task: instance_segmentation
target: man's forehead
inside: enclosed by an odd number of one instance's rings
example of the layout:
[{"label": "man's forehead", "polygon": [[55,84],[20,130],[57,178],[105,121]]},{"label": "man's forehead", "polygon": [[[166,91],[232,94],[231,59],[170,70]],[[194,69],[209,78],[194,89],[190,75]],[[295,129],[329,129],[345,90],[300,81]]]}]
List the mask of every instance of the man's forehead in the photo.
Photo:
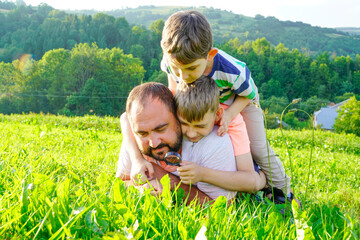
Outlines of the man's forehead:
[{"label": "man's forehead", "polygon": [[173,115],[168,108],[161,100],[157,99],[151,99],[151,98],[141,103],[140,101],[134,102],[130,112],[130,121],[135,131],[144,130],[151,130],[159,125],[164,124],[172,119],[169,116]]},{"label": "man's forehead", "polygon": [[143,113],[143,112],[155,107],[156,107],[157,110],[158,108],[162,109],[162,111],[168,110],[166,106],[160,99],[151,97],[152,96],[149,96],[144,99],[134,101],[132,104],[132,106],[130,112],[131,116],[136,116]]}]

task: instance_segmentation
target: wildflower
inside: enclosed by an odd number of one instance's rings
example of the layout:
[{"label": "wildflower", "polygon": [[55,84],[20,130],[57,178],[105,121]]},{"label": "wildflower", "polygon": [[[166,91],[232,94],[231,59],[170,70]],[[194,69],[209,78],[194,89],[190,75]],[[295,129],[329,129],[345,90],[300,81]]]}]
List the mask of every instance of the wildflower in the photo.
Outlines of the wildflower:
[{"label": "wildflower", "polygon": [[296,98],[298,99],[293,99],[292,102],[294,104],[296,104],[302,100],[301,98]]}]

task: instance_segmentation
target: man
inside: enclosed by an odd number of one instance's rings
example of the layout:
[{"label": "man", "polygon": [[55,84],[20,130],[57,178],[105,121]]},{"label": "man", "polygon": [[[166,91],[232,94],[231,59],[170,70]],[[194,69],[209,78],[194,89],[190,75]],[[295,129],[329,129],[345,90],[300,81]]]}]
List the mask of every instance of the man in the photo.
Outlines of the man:
[{"label": "man", "polygon": [[[176,117],[176,109],[174,99],[172,94],[168,88],[162,84],[156,83],[145,83],[134,88],[128,96],[126,108],[126,115],[128,119],[137,145],[143,155],[150,161],[146,163],[152,165],[151,172],[146,172],[151,185],[156,186],[159,181],[165,174],[169,174],[171,181],[171,188],[180,183],[180,179],[176,176],[168,172],[157,164],[156,160],[163,160],[165,154],[169,151],[179,151],[181,147],[182,139],[181,127]],[[127,146],[130,142],[124,139],[121,149],[116,176],[126,180],[130,180],[131,161],[129,161],[129,154]],[[197,197],[201,204],[211,199],[206,195],[193,186],[182,184],[179,186],[184,189],[189,195],[189,201]]]}]

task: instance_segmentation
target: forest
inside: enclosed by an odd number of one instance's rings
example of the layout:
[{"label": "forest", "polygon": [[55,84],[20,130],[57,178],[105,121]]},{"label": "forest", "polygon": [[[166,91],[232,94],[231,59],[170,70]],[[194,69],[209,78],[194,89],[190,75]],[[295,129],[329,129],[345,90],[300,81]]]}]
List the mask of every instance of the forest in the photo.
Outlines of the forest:
[{"label": "forest", "polygon": [[[15,113],[41,113],[62,114],[70,116],[92,115],[105,116],[118,116],[123,112],[127,95],[132,88],[142,82],[150,81],[167,82],[165,73],[160,70],[161,51],[160,42],[164,19],[160,18],[151,22],[148,27],[129,23],[125,17],[116,17],[103,13],[96,13],[92,15],[69,13],[57,10],[46,4],[35,6],[17,5],[10,2],[0,2],[0,113],[8,114]],[[260,92],[262,108],[268,113],[278,115],[293,99],[303,98],[298,107],[311,114],[322,106],[332,102],[338,102],[360,94],[360,50],[344,55],[338,55],[336,51],[322,51],[312,54],[303,47],[293,48],[281,42],[276,45],[257,31],[257,39],[244,40],[242,33],[226,40],[215,40],[215,46],[246,63]],[[301,121],[308,119],[306,114],[298,112],[294,116]],[[346,39],[345,43],[349,43],[351,37],[345,34]],[[258,20],[266,21],[257,15]],[[216,10],[210,9],[208,14]],[[354,41],[360,41],[354,37]]]}]

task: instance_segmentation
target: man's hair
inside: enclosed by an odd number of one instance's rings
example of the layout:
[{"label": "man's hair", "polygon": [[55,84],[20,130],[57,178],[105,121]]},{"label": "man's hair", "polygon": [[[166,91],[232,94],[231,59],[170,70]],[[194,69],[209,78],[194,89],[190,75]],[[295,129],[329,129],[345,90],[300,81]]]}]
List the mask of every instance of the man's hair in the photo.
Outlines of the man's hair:
[{"label": "man's hair", "polygon": [[145,107],[149,100],[150,99],[158,99],[167,107],[169,111],[173,113],[176,118],[176,107],[173,95],[169,89],[164,85],[160,83],[152,82],[148,82],[143,84],[139,85],[132,89],[127,99],[126,106],[126,112],[129,119],[133,103],[139,103],[139,107]]},{"label": "man's hair", "polygon": [[212,33],[210,25],[205,16],[199,12],[191,10],[186,11],[179,11],[170,16],[165,23],[162,34],[161,46],[164,54],[169,54],[171,57],[176,59],[179,63],[188,64],[202,58],[206,58],[213,45]]},{"label": "man's hair", "polygon": [[177,110],[178,115],[190,122],[195,121],[201,121],[205,115],[209,110],[215,113],[219,106],[219,89],[215,81],[211,78],[203,75],[192,83],[191,84],[187,84],[183,82],[179,83],[175,95],[175,99]]}]

